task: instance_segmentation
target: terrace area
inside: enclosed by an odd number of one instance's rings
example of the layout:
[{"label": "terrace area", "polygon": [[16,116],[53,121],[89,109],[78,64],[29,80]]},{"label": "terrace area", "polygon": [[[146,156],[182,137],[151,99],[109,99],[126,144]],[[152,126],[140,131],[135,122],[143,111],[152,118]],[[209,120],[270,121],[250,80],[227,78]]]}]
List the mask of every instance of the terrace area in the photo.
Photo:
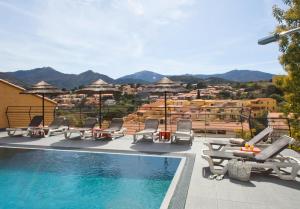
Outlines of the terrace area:
[{"label": "terrace area", "polygon": [[[204,137],[196,137],[192,147],[183,144],[177,145],[166,143],[141,143],[133,144],[132,136],[128,135],[111,141],[96,141],[91,139],[81,140],[66,140],[63,135],[53,136],[46,138],[12,137],[8,137],[6,132],[0,132],[0,146],[22,147],[37,148],[72,149],[88,150],[106,152],[135,153],[150,153],[160,155],[170,155],[185,156],[188,160],[185,166],[185,172],[182,173],[169,207],[170,208],[201,209],[232,209],[236,208],[283,209],[297,209],[300,203],[299,197],[300,195],[300,178],[298,177],[296,181],[285,181],[273,176],[267,176],[259,174],[251,175],[251,182],[242,182],[229,179],[226,175],[222,181],[211,180],[207,177],[210,175],[207,162],[201,158],[201,151],[206,148],[203,143]],[[290,150],[284,150],[284,155],[294,156],[300,160],[300,154]]]}]

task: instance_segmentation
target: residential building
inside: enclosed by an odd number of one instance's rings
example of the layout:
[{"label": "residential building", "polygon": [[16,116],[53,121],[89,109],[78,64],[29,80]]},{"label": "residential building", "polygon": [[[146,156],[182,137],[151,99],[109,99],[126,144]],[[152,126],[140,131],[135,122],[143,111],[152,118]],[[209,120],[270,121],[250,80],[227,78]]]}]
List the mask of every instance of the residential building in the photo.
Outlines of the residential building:
[{"label": "residential building", "polygon": [[[42,115],[42,97],[38,95],[28,94],[19,94],[25,90],[25,89],[19,86],[13,84],[5,80],[1,79],[0,80],[0,130],[9,127],[26,127],[29,123],[32,117],[36,115]],[[55,101],[45,98],[45,125],[49,124],[53,119],[55,109],[57,104]]]}]

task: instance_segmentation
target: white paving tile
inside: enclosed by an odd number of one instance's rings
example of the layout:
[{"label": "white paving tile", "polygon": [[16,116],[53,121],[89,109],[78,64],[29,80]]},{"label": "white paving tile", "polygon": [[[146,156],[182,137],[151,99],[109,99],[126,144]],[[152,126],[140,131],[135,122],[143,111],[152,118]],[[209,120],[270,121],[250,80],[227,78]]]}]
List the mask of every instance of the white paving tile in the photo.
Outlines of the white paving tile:
[{"label": "white paving tile", "polygon": [[[195,154],[196,156],[186,201],[186,209],[228,209],[241,208],[246,209],[250,208],[261,209],[294,209],[299,208],[300,202],[300,180],[295,182],[281,180],[275,177],[259,175],[253,175],[250,182],[243,183],[226,178],[222,181],[210,180],[207,178],[210,173],[206,168],[208,165],[206,161],[201,158],[201,150],[206,148],[203,144],[204,138],[196,138],[192,147],[185,145],[175,145],[167,143],[144,143],[132,144],[132,136],[127,136],[111,141],[77,140],[65,140],[62,135],[47,138],[37,139],[25,137],[7,137],[6,132],[0,132],[0,143],[3,145],[7,144],[12,145],[28,145],[33,146],[56,147],[88,148],[103,151],[109,150],[120,151],[151,152],[190,154]],[[300,159],[300,155],[288,149],[285,153],[295,155]]]}]

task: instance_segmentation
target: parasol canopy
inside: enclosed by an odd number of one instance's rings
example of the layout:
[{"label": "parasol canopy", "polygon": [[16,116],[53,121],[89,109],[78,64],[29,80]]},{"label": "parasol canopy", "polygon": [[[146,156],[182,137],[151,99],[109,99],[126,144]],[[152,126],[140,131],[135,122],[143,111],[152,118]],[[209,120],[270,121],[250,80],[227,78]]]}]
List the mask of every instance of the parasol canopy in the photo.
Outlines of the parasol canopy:
[{"label": "parasol canopy", "polygon": [[187,92],[187,90],[183,87],[182,87],[180,83],[176,82],[173,81],[166,77],[164,77],[156,83],[152,85],[150,85],[146,88],[146,92],[153,93],[176,93]]},{"label": "parasol canopy", "polygon": [[41,94],[43,99],[42,100],[42,106],[43,126],[44,128],[45,114],[45,107],[44,105],[45,95],[54,94],[60,94],[64,93],[63,91],[52,85],[44,81],[41,81],[36,84],[32,85],[32,87],[27,90],[24,91],[20,93],[23,94]]},{"label": "parasol canopy", "polygon": [[41,81],[36,84],[32,85],[32,87],[25,91],[21,93],[23,94],[59,94],[63,93],[63,91],[52,85],[44,81]]},{"label": "parasol canopy", "polygon": [[97,93],[101,92],[102,93],[113,93],[119,91],[119,90],[115,88],[112,84],[109,84],[104,81],[100,79],[83,88],[76,91],[76,93],[81,94]]},{"label": "parasol canopy", "polygon": [[167,93],[175,93],[188,92],[186,91],[188,90],[181,86],[181,84],[177,82],[175,82],[166,77],[163,77],[161,80],[156,83],[152,85],[149,85],[148,88],[146,88],[145,92],[152,93],[163,93],[164,95],[164,100],[165,118],[165,131],[167,131]]},{"label": "parasol canopy", "polygon": [[102,94],[105,93],[112,93],[120,91],[111,84],[109,84],[104,81],[100,79],[83,88],[76,91],[76,93],[81,94],[99,94],[99,126],[101,129],[102,115],[102,104],[101,106]]}]

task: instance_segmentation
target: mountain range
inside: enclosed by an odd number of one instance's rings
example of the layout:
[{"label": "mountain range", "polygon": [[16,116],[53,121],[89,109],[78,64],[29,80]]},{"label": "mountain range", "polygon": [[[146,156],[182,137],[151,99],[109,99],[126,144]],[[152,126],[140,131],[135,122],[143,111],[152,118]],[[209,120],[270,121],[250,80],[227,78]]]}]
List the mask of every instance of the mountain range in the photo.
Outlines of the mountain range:
[{"label": "mountain range", "polygon": [[[68,74],[62,73],[50,67],[44,67],[42,68],[38,68],[30,70],[21,70],[13,72],[8,72],[4,73],[5,75],[10,77],[11,78],[15,78],[16,81],[14,83],[22,81],[23,82],[30,85],[34,84],[42,80],[57,86],[61,88],[71,89],[75,87],[77,87],[81,85],[87,85],[96,80],[101,79],[109,83],[113,83],[114,81],[115,80],[105,75],[94,72],[90,70],[84,72],[79,74]],[[1,79],[1,74],[0,77]]]},{"label": "mountain range", "polygon": [[[114,79],[106,75],[102,74],[89,70],[79,74],[68,74],[60,72],[50,67],[43,67],[30,70],[20,70],[12,72],[0,72],[0,78],[5,79],[22,86],[26,87],[33,84],[43,80],[57,86],[61,88],[71,89],[77,87],[81,85],[86,85],[96,80],[101,79],[109,83],[122,84],[128,83],[129,84],[134,83],[138,83],[143,84],[156,82],[166,75],[161,74],[146,70]],[[203,82],[215,84],[216,83],[242,82],[253,81],[270,80],[275,75],[259,71],[247,70],[233,70],[222,74],[213,74],[209,75],[199,74],[169,75],[166,76],[175,81],[180,81],[186,83],[196,83]]]}]

